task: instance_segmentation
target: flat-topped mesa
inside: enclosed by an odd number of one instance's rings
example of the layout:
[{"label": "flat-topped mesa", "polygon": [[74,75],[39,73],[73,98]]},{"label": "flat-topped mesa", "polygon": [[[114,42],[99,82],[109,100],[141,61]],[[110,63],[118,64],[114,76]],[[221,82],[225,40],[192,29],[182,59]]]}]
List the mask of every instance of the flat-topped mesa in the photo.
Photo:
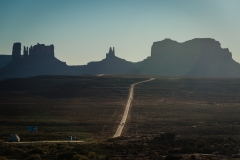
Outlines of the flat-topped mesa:
[{"label": "flat-topped mesa", "polygon": [[115,57],[115,51],[113,46],[113,50],[112,50],[111,46],[108,53],[106,53],[106,60],[107,58],[111,58]]},{"label": "flat-topped mesa", "polygon": [[38,42],[38,44],[32,47],[32,45],[29,49],[29,57],[30,59],[34,58],[51,57],[53,58],[54,56],[54,45],[46,46],[43,44],[39,44]]},{"label": "flat-topped mesa", "polygon": [[39,44],[32,46],[29,48],[24,46],[23,51],[23,56],[22,58],[21,51],[21,43],[17,42],[13,44],[12,57],[12,61],[14,62],[18,62],[24,59],[24,60],[31,59],[35,59],[50,58],[54,58],[54,45],[46,46],[43,44]]},{"label": "flat-topped mesa", "polygon": [[[153,43],[151,51],[151,56],[154,57],[164,56],[169,55],[181,56],[182,55],[181,52],[185,53],[189,52],[198,52],[202,54],[203,55],[204,54],[210,56],[216,56],[216,57],[220,56],[228,58],[232,58],[231,51],[230,53],[228,49],[225,49],[221,48],[221,43],[211,38],[196,38],[192,40],[191,40],[181,43],[177,42],[170,39],[165,39],[161,41],[155,42]],[[191,55],[192,54],[188,55],[191,56]]]}]

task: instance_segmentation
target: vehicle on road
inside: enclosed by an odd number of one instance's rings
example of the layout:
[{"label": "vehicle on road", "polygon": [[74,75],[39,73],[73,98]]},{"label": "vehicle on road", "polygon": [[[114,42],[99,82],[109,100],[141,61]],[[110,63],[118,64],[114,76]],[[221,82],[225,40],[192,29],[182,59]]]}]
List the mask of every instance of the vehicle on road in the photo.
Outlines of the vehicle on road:
[{"label": "vehicle on road", "polygon": [[20,137],[16,134],[11,134],[9,138],[9,142],[19,142],[20,141]]},{"label": "vehicle on road", "polygon": [[71,140],[78,140],[77,137],[69,136],[68,135],[67,140],[73,141]]},{"label": "vehicle on road", "polygon": [[67,140],[71,140],[69,141],[73,140],[73,137],[72,136],[68,136],[67,139]]}]

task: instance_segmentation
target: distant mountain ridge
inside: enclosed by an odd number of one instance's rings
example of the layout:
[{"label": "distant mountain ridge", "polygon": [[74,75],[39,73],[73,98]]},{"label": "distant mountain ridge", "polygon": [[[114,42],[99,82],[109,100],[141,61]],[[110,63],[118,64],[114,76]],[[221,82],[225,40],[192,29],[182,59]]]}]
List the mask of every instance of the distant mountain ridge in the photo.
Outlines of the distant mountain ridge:
[{"label": "distant mountain ridge", "polygon": [[142,61],[134,63],[127,61],[116,56],[114,48],[110,48],[108,53],[106,54],[106,58],[97,62],[90,62],[86,65],[72,66],[68,66],[66,63],[59,60],[55,57],[54,49],[54,45],[46,46],[43,44],[38,44],[29,48],[24,46],[23,55],[21,55],[21,43],[14,43],[13,48],[12,57],[11,55],[12,60],[6,65],[6,62],[10,60],[8,55],[5,61],[0,54],[0,66],[7,65],[0,69],[0,79],[25,77],[41,75],[71,75],[94,74],[144,74],[170,76],[186,76],[209,77],[240,77],[240,65],[232,59],[232,53],[227,49],[223,49],[218,41],[210,38],[198,38],[181,43],[170,39],[166,39],[153,43],[151,50],[151,55]]}]

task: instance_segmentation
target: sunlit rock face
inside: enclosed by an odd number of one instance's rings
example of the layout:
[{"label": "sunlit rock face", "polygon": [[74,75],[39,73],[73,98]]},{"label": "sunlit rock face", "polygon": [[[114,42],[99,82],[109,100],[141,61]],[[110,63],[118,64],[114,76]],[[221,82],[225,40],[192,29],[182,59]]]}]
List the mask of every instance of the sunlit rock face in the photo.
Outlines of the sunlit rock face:
[{"label": "sunlit rock face", "polygon": [[136,67],[144,74],[157,74],[169,76],[191,76],[224,77],[240,77],[240,65],[233,60],[231,52],[227,49],[223,49],[218,41],[208,38],[198,38],[181,43],[177,42],[170,39],[166,39],[158,42],[154,42],[151,49],[151,56],[141,62],[136,63]]}]

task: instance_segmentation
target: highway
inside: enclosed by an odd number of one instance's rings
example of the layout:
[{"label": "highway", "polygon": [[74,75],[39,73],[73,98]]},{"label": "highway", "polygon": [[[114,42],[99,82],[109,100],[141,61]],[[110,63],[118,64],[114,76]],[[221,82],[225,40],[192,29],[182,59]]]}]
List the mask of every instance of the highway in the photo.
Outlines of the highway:
[{"label": "highway", "polygon": [[125,109],[123,116],[119,125],[113,137],[113,138],[121,136],[123,128],[124,128],[127,118],[131,104],[133,100],[133,96],[134,90],[135,85],[142,83],[151,81],[155,79],[156,78],[151,78],[151,79],[135,83],[131,85],[130,89],[129,96]]}]

